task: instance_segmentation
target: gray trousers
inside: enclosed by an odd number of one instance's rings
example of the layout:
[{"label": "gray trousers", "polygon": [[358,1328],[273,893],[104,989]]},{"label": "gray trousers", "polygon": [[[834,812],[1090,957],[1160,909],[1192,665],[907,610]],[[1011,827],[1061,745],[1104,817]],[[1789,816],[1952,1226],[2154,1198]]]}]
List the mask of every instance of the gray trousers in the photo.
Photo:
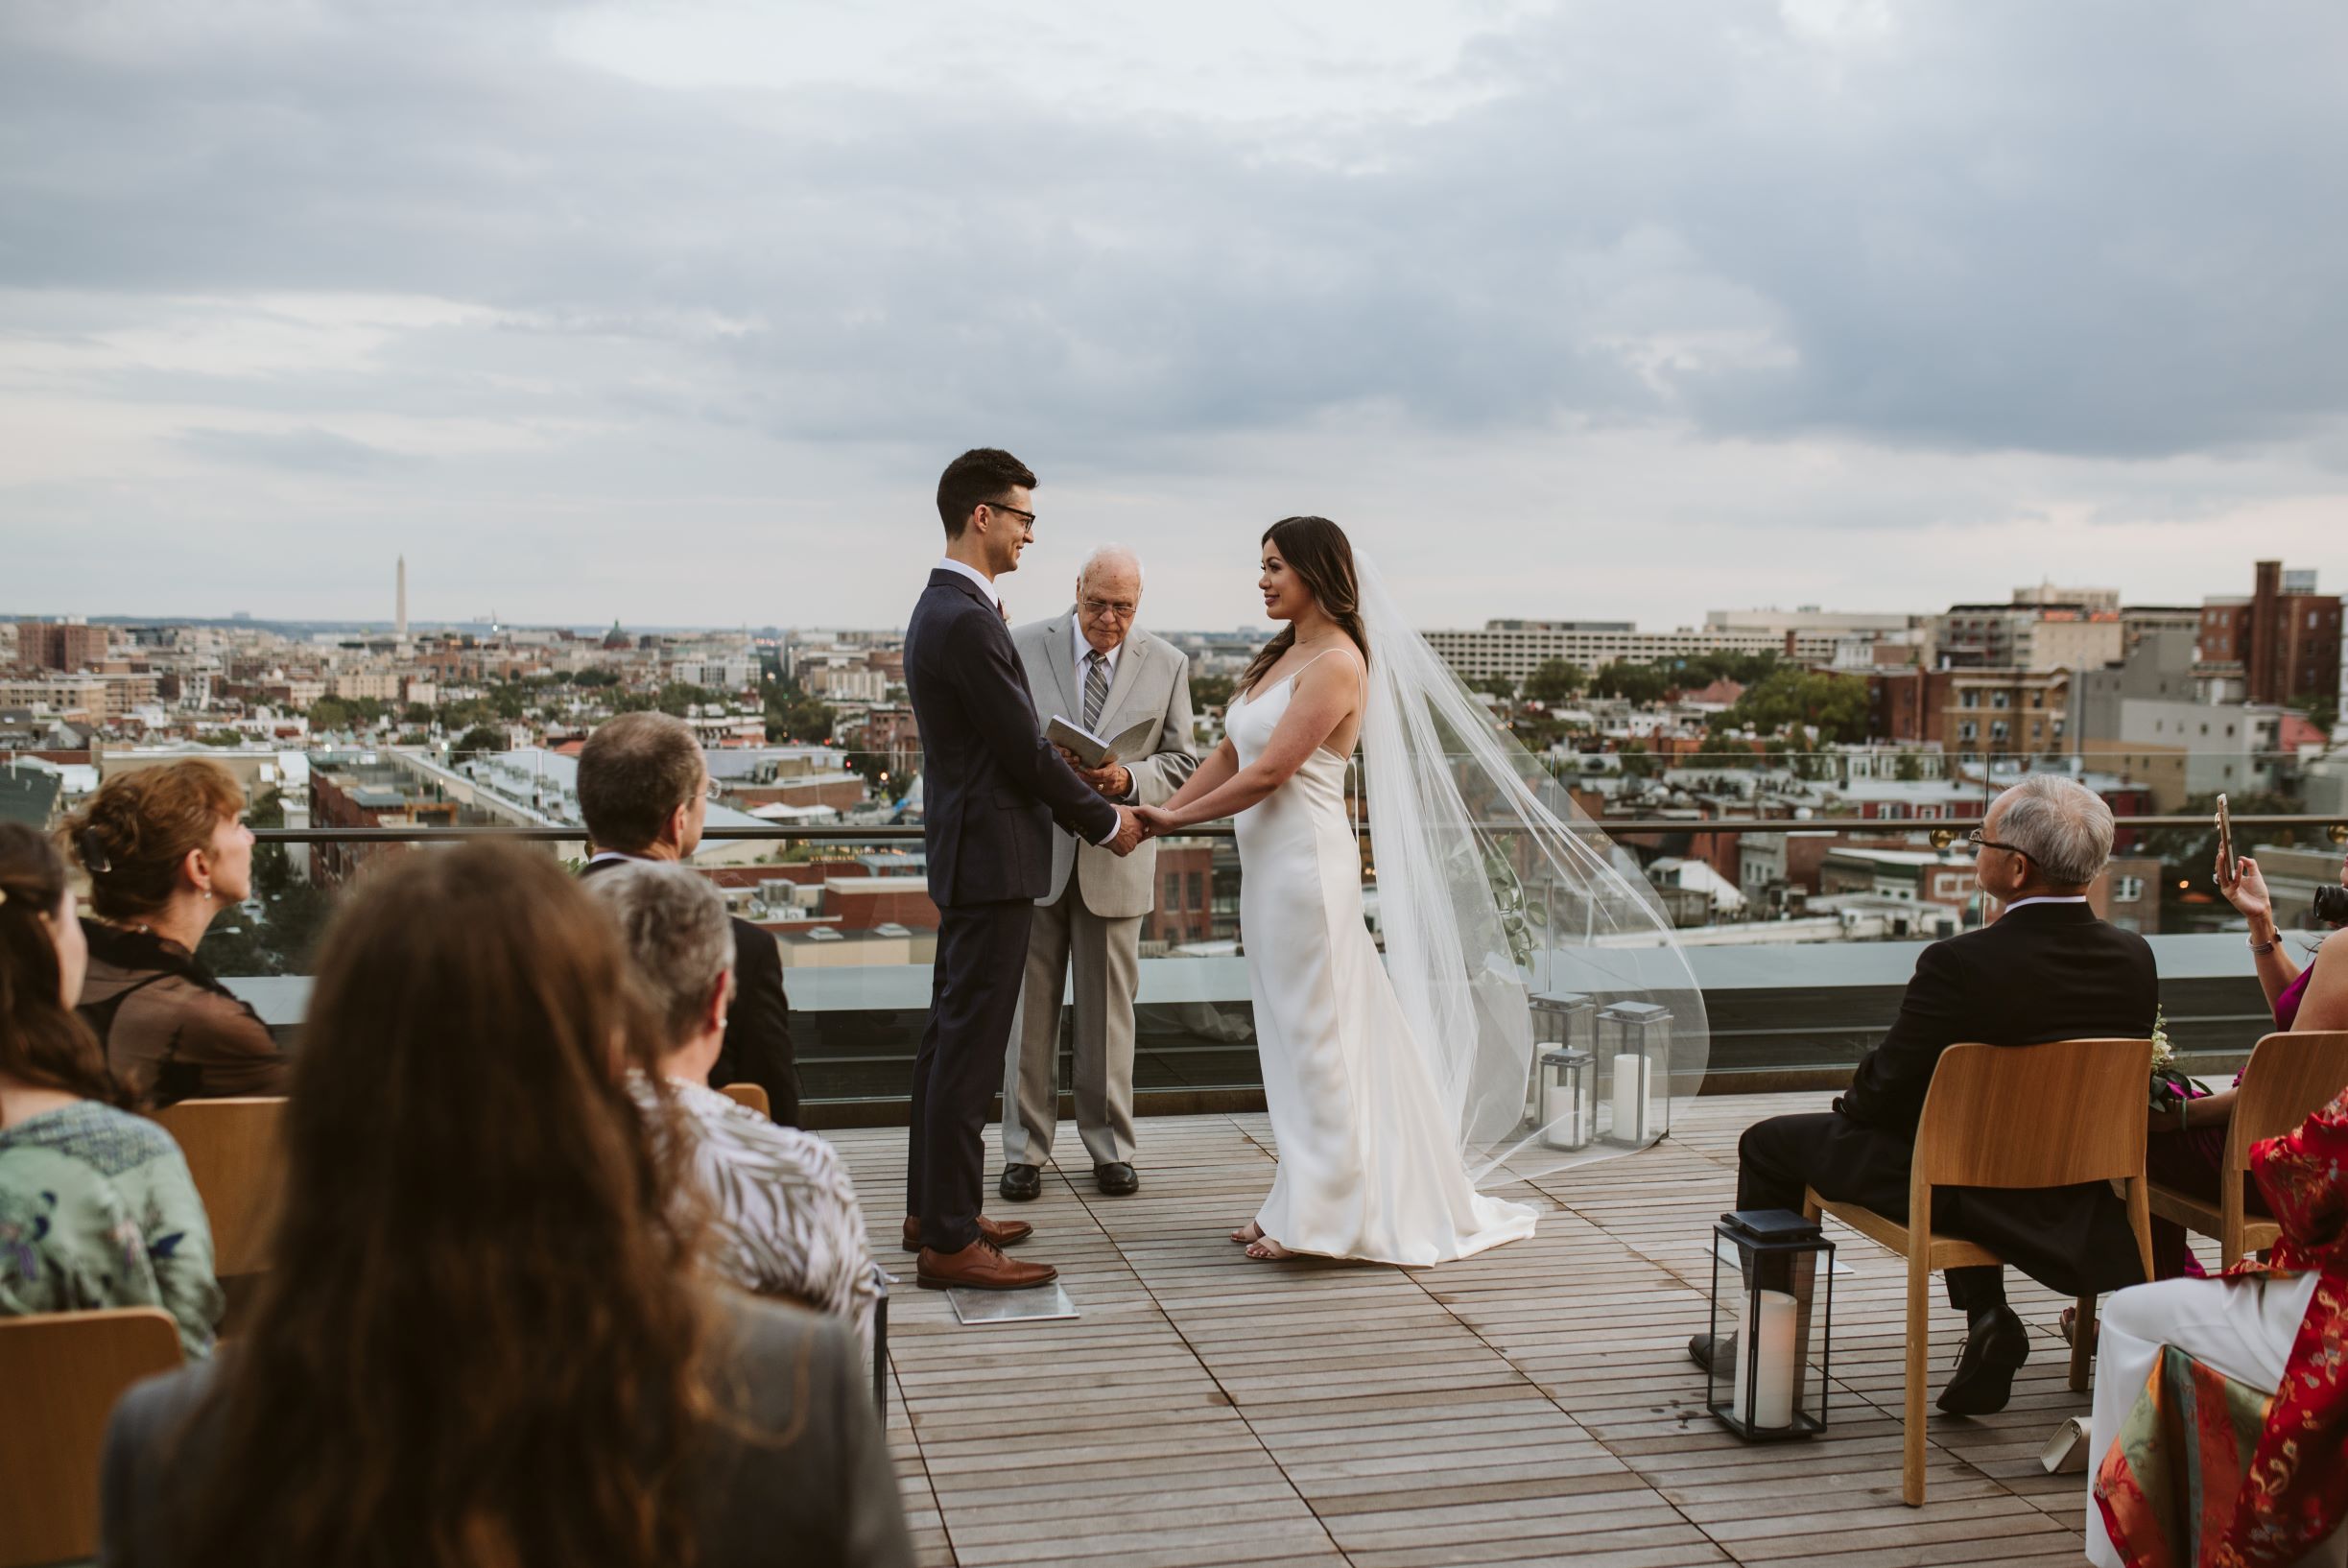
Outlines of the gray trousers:
[{"label": "gray trousers", "polygon": [[1035,909],[1032,924],[1021,1004],[1006,1062],[1003,1131],[1007,1164],[1048,1164],[1058,1118],[1057,1048],[1062,995],[1073,990],[1075,1032],[1074,1096],[1080,1137],[1095,1165],[1132,1161],[1136,1146],[1132,1115],[1134,1013],[1141,916],[1104,918],[1086,909],[1075,874],[1058,899]]}]

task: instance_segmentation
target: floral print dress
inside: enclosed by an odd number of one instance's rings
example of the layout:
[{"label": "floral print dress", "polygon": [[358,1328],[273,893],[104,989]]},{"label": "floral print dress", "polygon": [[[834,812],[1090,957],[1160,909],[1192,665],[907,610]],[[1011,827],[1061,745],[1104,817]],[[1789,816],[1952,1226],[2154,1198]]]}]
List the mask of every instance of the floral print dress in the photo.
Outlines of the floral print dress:
[{"label": "floral print dress", "polygon": [[209,1356],[223,1305],[206,1216],[181,1152],[166,1130],[150,1121],[98,1102],[83,1101],[0,1128],[0,1316],[137,1306],[160,1306],[178,1320],[183,1351],[192,1359]]}]

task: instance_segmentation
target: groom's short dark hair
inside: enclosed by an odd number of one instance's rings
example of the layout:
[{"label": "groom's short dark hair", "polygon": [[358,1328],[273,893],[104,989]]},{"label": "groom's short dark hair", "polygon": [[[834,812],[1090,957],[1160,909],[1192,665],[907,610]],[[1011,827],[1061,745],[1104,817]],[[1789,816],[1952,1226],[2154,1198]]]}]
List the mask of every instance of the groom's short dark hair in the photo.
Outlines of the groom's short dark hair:
[{"label": "groom's short dark hair", "polygon": [[947,465],[937,487],[937,506],[948,540],[960,537],[972,511],[979,505],[998,500],[1013,487],[1033,488],[1038,483],[1034,474],[1008,451],[992,448],[976,448],[965,452]]}]

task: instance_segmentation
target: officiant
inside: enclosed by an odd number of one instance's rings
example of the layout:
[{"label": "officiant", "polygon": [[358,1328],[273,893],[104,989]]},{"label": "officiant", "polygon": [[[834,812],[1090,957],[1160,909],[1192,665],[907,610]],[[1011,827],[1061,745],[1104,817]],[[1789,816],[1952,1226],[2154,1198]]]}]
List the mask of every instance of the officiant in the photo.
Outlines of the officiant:
[{"label": "officiant", "polygon": [[[998,1187],[1003,1199],[1021,1202],[1038,1197],[1059,1118],[1058,1046],[1063,996],[1074,995],[1074,1104],[1079,1132],[1101,1194],[1121,1197],[1138,1190],[1132,1104],[1135,1001],[1142,919],[1154,906],[1156,847],[1149,843],[1123,858],[1055,828],[1050,886],[1032,919],[1020,1010],[1007,1057],[1003,1121],[1006,1166]],[[1125,805],[1162,805],[1197,769],[1187,657],[1169,643],[1134,627],[1143,586],[1141,562],[1128,549],[1105,545],[1090,554],[1079,575],[1075,605],[1062,615],[1019,626],[1012,631],[1037,715],[1047,733],[1055,716],[1110,744],[1098,767],[1065,748],[1070,763],[1104,798]]]}]

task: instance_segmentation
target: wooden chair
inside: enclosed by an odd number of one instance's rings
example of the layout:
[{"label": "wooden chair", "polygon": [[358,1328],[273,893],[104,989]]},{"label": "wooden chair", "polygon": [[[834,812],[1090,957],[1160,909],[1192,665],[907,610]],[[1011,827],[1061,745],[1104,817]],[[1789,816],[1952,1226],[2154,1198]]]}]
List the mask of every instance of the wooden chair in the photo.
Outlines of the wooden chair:
[{"label": "wooden chair", "polygon": [[[2043,1188],[2110,1179],[2126,1181],[2128,1213],[2147,1279],[2151,1272],[2147,1182],[2145,1178],[2146,1096],[2153,1047],[2148,1039],[2080,1039],[2020,1048],[1957,1043],[1938,1057],[1915,1138],[1909,1188],[1909,1224],[1898,1224],[1861,1205],[1804,1194],[1807,1217],[1829,1214],[1908,1260],[1903,1499],[1910,1507],[1924,1502],[1931,1273],[1935,1271],[2004,1263],[1985,1247],[1931,1230],[1932,1191],[1936,1186],[2015,1189]],[[2086,1390],[2094,1299],[2082,1298],[2069,1373],[2074,1391]]]},{"label": "wooden chair", "polygon": [[156,1113],[155,1119],[181,1147],[212,1229],[216,1273],[224,1277],[261,1271],[268,1267],[267,1249],[284,1177],[284,1156],[278,1128],[285,1103],[282,1097],[186,1100]]},{"label": "wooden chair", "polygon": [[180,1366],[182,1356],[177,1324],[168,1312],[141,1307],[0,1318],[0,1380],[8,1414],[0,1422],[0,1568],[88,1558],[98,1548],[101,1457],[106,1423],[116,1401],[132,1383]]},{"label": "wooden chair", "polygon": [[771,1100],[767,1090],[762,1085],[747,1081],[736,1081],[725,1085],[722,1092],[739,1104],[757,1112],[763,1116],[771,1116]]},{"label": "wooden chair", "polygon": [[2249,1151],[2256,1142],[2291,1131],[2348,1086],[2348,1032],[2270,1033],[2258,1042],[2242,1074],[2234,1109],[2228,1121],[2217,1202],[2156,1182],[2149,1185],[2150,1212],[2219,1242],[2224,1266],[2230,1268],[2248,1251],[2271,1247],[2281,1233],[2274,1221],[2244,1214]]}]

